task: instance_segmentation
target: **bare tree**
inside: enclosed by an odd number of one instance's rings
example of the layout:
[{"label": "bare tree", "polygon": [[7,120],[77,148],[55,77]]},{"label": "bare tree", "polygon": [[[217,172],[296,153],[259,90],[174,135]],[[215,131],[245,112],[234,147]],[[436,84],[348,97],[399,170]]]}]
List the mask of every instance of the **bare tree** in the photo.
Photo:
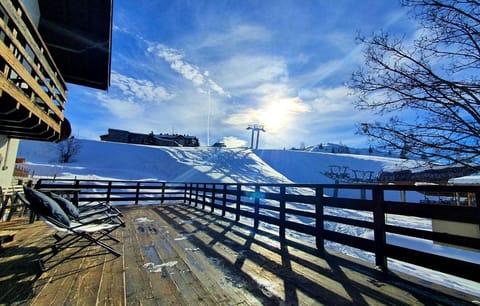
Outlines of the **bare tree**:
[{"label": "bare tree", "polygon": [[58,147],[59,155],[59,161],[62,163],[67,163],[72,161],[72,158],[78,154],[80,150],[80,145],[76,139],[72,136],[59,143]]},{"label": "bare tree", "polygon": [[351,86],[360,94],[356,106],[361,109],[368,109],[387,116],[386,120],[360,124],[359,133],[367,135],[373,140],[409,155],[428,159],[434,161],[445,161],[467,165],[479,161],[480,151],[480,1],[472,0],[405,0],[401,3],[409,9],[412,17],[419,21],[422,27],[415,40],[409,42],[404,38],[395,38],[387,33],[378,33],[370,37],[359,37],[360,42],[365,45],[365,65],[352,75]]}]

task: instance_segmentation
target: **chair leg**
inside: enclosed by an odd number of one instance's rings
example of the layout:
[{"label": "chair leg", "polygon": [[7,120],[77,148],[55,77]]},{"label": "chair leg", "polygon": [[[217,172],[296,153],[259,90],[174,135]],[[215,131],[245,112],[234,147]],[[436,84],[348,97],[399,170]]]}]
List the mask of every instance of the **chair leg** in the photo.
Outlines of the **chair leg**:
[{"label": "chair leg", "polygon": [[79,233],[81,236],[98,245],[102,247],[117,257],[121,256],[121,253],[116,250],[100,240],[95,238],[89,234],[85,233]]}]

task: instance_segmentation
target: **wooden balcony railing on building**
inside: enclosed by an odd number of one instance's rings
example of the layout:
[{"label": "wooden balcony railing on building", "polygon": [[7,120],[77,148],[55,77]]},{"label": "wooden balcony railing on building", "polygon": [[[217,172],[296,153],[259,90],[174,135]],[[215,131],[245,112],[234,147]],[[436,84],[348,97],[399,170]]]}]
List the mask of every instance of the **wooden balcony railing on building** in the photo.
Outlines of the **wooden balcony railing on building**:
[{"label": "wooden balcony railing on building", "polygon": [[[433,185],[417,186],[285,184],[186,183],[139,181],[69,180],[38,180],[36,187],[41,190],[52,191],[71,194],[75,201],[108,201],[113,204],[131,205],[173,203],[183,203],[204,209],[238,221],[250,221],[255,228],[262,222],[278,229],[279,240],[285,239],[289,231],[309,237],[319,250],[324,250],[325,241],[330,241],[365,251],[374,255],[376,265],[384,270],[388,269],[388,259],[393,259],[480,282],[480,262],[451,257],[449,254],[439,254],[429,250],[419,250],[393,242],[391,236],[402,237],[407,240],[426,241],[444,245],[457,250],[467,249],[474,254],[480,252],[480,207],[477,202],[480,197],[480,186],[438,186]],[[361,237],[338,231],[327,226],[329,222],[349,227],[365,229],[371,233],[371,238]],[[459,206],[441,204],[459,201],[443,201],[447,196],[456,197],[462,194],[474,194],[473,202]],[[449,232],[448,226],[442,223],[435,228],[435,221],[453,223],[455,229],[465,226],[474,233]],[[432,222],[432,228],[417,228],[419,217]],[[401,224],[388,221],[399,218],[403,220]],[[431,194],[437,192],[441,195],[436,199],[432,198]],[[428,194],[429,200],[417,201]],[[335,193],[337,197],[327,196]],[[342,192],[348,195],[342,197]],[[349,215],[346,211],[354,212]]]},{"label": "wooden balcony railing on building", "polygon": [[63,114],[66,97],[66,86],[64,81],[36,27],[31,20],[21,2],[17,0],[0,1],[0,133],[16,138],[55,141],[68,137],[70,133],[70,127]]}]

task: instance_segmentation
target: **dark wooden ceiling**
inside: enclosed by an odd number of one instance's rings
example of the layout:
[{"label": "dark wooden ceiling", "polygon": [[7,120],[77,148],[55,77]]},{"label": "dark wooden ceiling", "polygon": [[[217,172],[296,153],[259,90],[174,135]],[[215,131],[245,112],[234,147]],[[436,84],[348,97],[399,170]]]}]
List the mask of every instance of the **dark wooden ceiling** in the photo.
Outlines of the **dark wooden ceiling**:
[{"label": "dark wooden ceiling", "polygon": [[112,0],[39,0],[39,4],[41,16],[39,27],[39,31],[64,78],[66,82],[72,83],[104,90],[108,89],[110,82],[110,70],[112,42],[111,38],[112,26]]}]

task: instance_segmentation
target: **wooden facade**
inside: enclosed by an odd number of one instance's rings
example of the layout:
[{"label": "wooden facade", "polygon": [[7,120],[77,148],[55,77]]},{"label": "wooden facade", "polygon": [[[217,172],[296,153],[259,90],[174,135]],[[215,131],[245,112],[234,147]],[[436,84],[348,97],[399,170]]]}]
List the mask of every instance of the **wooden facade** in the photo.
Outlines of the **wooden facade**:
[{"label": "wooden facade", "polygon": [[57,67],[36,27],[32,22],[20,1],[12,1],[2,1],[0,5],[0,53],[1,57],[0,68],[0,85],[1,91],[0,102],[0,132],[14,138],[40,139],[42,140],[57,141],[62,139],[62,125],[65,131],[70,130],[63,114],[66,98],[66,86],[61,74]]},{"label": "wooden facade", "polygon": [[[68,137],[71,132],[70,124],[64,116],[65,105],[67,98],[67,90],[66,81],[97,88],[108,89],[110,76],[111,24],[112,0],[88,1],[65,0],[57,1],[30,1],[28,8],[37,8],[36,12],[28,12],[21,0],[0,1],[0,133],[10,138],[29,139],[49,141],[59,141]],[[85,37],[83,44],[87,42],[93,46],[91,51],[88,45],[77,44],[76,48],[85,48],[88,52],[75,50],[73,41],[78,40],[75,35],[76,27],[69,22],[75,22]],[[92,4],[103,9],[90,10]],[[79,20],[77,16],[81,16],[85,20]],[[47,26],[54,24],[54,29]],[[99,54],[92,51],[101,50]],[[35,17],[36,22],[31,20]],[[39,16],[29,16],[34,14]]]}]

